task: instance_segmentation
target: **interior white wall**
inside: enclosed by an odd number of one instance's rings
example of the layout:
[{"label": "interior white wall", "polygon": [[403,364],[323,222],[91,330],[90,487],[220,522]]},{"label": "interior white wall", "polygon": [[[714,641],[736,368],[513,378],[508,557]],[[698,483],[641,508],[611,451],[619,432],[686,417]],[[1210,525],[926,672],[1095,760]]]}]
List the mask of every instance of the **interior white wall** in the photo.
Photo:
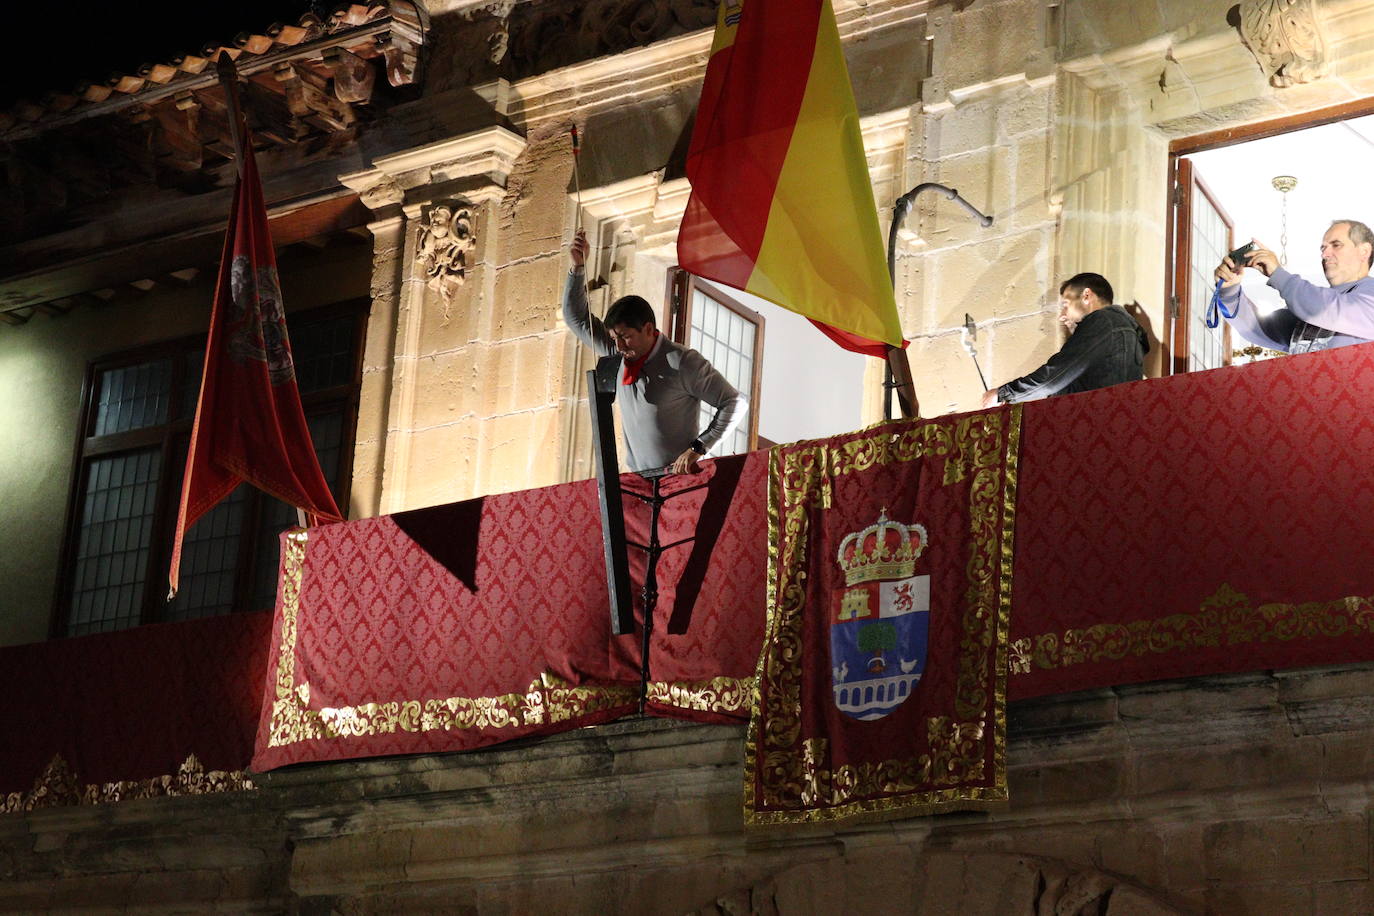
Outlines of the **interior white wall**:
[{"label": "interior white wall", "polygon": [[[1273,177],[1287,174],[1297,178],[1297,186],[1287,194],[1287,269],[1318,285],[1326,286],[1319,253],[1320,240],[1334,218],[1352,218],[1374,225],[1374,184],[1366,180],[1367,164],[1374,152],[1374,115],[1314,127],[1189,155],[1196,169],[1234,223],[1234,239],[1237,246],[1254,237],[1278,253],[1282,231],[1283,194],[1271,186]],[[1282,304],[1276,292],[1266,286],[1266,279],[1256,270],[1245,271],[1242,286],[1259,308],[1277,308]]]},{"label": "interior white wall", "polygon": [[855,430],[863,427],[863,379],[868,357],[842,350],[801,316],[744,291],[730,290],[729,294],[764,317],[765,327],[761,386],[758,409],[760,436],[779,443],[825,437]]}]

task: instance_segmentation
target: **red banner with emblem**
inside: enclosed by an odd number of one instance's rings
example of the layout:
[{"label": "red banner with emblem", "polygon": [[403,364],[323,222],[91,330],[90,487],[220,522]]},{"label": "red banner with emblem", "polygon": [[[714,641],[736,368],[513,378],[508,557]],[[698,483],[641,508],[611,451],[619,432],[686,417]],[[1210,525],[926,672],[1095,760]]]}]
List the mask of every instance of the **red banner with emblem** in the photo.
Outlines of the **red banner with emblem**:
[{"label": "red banner with emblem", "polygon": [[774,448],[770,465],[768,615],[746,754],[746,819],[755,824],[800,823],[895,811],[910,813],[985,807],[1007,799],[1005,748],[1006,653],[1011,603],[1012,539],[1021,412],[1015,406],[1007,411],[885,424],[860,433]]},{"label": "red banner with emblem", "polygon": [[231,209],[211,317],[200,393],[186,463],[169,577],[172,595],[177,589],[184,531],[244,481],[322,520],[343,520],[317,460],[301,405],[263,194],[250,139],[245,129],[242,170]]}]

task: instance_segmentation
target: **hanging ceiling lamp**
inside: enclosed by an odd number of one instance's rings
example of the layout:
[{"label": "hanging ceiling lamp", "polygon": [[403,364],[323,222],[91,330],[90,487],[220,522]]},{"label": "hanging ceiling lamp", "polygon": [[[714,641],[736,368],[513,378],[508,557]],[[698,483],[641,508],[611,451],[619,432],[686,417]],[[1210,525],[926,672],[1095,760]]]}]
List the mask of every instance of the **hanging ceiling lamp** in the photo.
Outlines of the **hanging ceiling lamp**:
[{"label": "hanging ceiling lamp", "polygon": [[1280,244],[1281,248],[1279,260],[1281,265],[1286,267],[1287,263],[1286,255],[1287,235],[1287,195],[1297,184],[1296,177],[1288,175],[1275,176],[1271,181],[1272,186],[1282,194],[1281,215],[1281,227]]}]

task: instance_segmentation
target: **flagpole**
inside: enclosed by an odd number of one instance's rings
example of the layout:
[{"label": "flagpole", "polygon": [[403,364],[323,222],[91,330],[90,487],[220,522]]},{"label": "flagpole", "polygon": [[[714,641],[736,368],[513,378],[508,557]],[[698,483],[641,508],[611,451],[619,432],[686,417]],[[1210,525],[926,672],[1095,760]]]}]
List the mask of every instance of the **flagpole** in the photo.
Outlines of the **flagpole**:
[{"label": "flagpole", "polygon": [[243,164],[245,152],[243,133],[244,118],[239,94],[237,69],[230,55],[225,51],[221,51],[216,64],[216,68],[220,84],[223,89],[228,116],[230,134],[235,154],[234,158],[238,176],[242,180],[244,168]]},{"label": "flagpole", "polygon": [[[885,357],[886,365],[885,373],[887,377],[886,386],[897,393],[899,406],[903,418],[912,419],[919,417],[919,405],[914,388],[906,349],[887,344]],[[890,415],[890,399],[885,390],[884,399],[884,413]]]},{"label": "flagpole", "polygon": [[580,164],[579,166],[581,144],[578,130],[575,124],[570,127],[571,142],[574,164],[574,174],[576,194],[576,204],[580,220],[582,206],[580,192]]},{"label": "flagpole", "polygon": [[[919,407],[906,350],[887,343],[885,351],[885,362],[883,400],[884,419],[891,419],[891,391],[896,391],[901,412],[904,418],[911,419],[919,416]],[[895,202],[888,240],[887,265],[895,299],[896,290],[895,261],[895,246],[897,234],[911,208],[913,196],[904,195]]]}]

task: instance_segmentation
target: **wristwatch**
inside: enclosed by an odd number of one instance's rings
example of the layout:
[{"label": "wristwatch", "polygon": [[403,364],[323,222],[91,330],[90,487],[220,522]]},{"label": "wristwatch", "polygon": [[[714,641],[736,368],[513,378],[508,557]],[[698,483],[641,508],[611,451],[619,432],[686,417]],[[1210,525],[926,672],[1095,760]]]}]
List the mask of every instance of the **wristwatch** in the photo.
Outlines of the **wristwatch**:
[{"label": "wristwatch", "polygon": [[690,448],[699,455],[703,455],[707,453],[707,449],[699,439],[695,439],[690,443]]}]

